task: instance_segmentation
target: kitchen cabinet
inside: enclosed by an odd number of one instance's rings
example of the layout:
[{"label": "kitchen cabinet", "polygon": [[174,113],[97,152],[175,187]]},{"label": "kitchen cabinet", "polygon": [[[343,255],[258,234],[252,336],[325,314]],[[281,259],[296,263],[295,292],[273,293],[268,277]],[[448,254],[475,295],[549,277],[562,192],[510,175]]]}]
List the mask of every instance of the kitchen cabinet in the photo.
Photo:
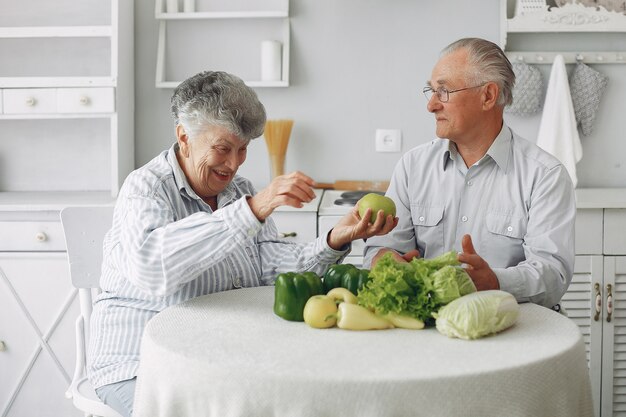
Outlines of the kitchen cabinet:
[{"label": "kitchen cabinet", "polygon": [[626,189],[578,189],[577,194],[577,212],[575,246],[576,252],[574,276],[571,284],[561,303],[568,315],[580,328],[585,341],[593,394],[596,417],[626,416],[626,308],[626,239],[622,238],[626,230]]},{"label": "kitchen cabinet", "polygon": [[114,204],[109,194],[95,193],[51,193],[5,192],[0,195],[0,416],[7,417],[38,416],[67,417],[82,415],[64,395],[74,370],[75,352],[75,320],[79,313],[77,294],[71,283],[65,249],[65,240],[59,214],[62,207],[73,205],[93,205]]},{"label": "kitchen cabinet", "polygon": [[287,206],[280,207],[273,212],[271,216],[276,224],[280,237],[300,243],[310,242],[317,238],[318,209],[322,196],[323,190],[315,189],[316,198],[310,202],[305,204],[302,208],[295,208]]},{"label": "kitchen cabinet", "polygon": [[31,0],[27,2],[4,2],[0,16],[0,155],[3,170],[0,179],[0,192],[29,191],[101,191],[115,196],[126,176],[134,167],[133,20],[133,2],[126,0],[60,0],[52,3],[45,0]]},{"label": "kitchen cabinet", "polygon": [[[239,76],[251,87],[287,87],[289,83],[290,38],[289,0],[249,0],[221,1],[195,0],[194,12],[186,12],[176,0],[168,0],[169,4],[177,5],[176,12],[171,11],[164,0],[155,0],[155,17],[159,22],[159,29],[156,66],[156,88],[174,88],[183,80],[197,73],[207,70],[223,70]],[[261,44],[262,40],[277,40],[282,44],[280,80],[272,81],[261,80]],[[188,39],[203,39],[203,50],[188,53]]]}]

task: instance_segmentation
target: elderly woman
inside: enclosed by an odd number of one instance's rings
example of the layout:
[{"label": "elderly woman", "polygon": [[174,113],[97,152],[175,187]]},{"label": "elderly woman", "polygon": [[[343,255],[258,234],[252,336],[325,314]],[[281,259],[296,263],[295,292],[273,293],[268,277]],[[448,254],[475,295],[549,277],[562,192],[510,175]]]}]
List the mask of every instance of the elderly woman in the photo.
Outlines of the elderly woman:
[{"label": "elderly woman", "polygon": [[266,117],[264,108],[253,91],[235,76],[221,72],[203,72],[184,81],[174,92],[171,102],[176,125],[176,143],[144,166],[129,175],[120,192],[114,212],[113,224],[104,241],[104,255],[100,285],[103,291],[94,304],[88,360],[88,375],[100,399],[125,416],[131,416],[142,333],[147,323],[153,316],[167,307],[201,295],[243,287],[272,285],[277,274],[287,271],[311,271],[321,274],[332,264],[340,261],[349,251],[351,241],[387,233],[395,227],[397,219],[379,212],[375,223],[368,223],[370,211],[360,218],[356,209],[341,219],[329,233],[305,245],[279,240],[275,225],[269,216],[278,206],[300,207],[314,198],[314,180],[299,172],[277,177],[268,187],[257,193],[248,180],[235,174],[245,160],[249,142],[263,133]]}]

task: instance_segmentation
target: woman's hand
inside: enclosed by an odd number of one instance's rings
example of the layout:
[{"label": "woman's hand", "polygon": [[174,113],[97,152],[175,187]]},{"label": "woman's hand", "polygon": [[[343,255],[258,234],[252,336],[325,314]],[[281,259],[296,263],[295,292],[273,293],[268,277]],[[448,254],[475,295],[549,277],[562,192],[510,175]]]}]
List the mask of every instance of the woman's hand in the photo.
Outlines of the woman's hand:
[{"label": "woman's hand", "polygon": [[278,206],[291,206],[297,208],[303,207],[303,203],[312,201],[316,196],[312,188],[315,182],[311,178],[300,172],[297,171],[292,173],[275,177],[269,185],[254,196],[248,199],[248,203],[252,211],[259,221],[264,221]]},{"label": "woman's hand", "polygon": [[391,215],[385,216],[382,210],[377,213],[376,220],[373,224],[368,222],[371,217],[371,209],[367,209],[362,218],[359,216],[357,206],[356,206],[338,222],[328,235],[327,240],[330,247],[336,250],[340,249],[347,244],[358,239],[366,239],[372,236],[386,234],[398,225],[398,218]]}]

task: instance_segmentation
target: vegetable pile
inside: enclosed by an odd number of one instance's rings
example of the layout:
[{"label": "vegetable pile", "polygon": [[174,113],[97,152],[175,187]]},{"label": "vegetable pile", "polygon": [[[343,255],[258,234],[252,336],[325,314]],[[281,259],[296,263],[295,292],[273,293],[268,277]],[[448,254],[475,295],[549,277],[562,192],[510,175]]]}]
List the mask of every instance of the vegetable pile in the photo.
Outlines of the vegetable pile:
[{"label": "vegetable pile", "polygon": [[408,263],[400,263],[394,260],[391,254],[384,255],[376,264],[369,274],[369,280],[363,288],[358,291],[358,303],[382,316],[394,316],[406,317],[420,320],[429,325],[435,324],[433,314],[437,312],[441,307],[458,298],[470,293],[476,292],[475,286],[458,261],[456,252],[452,251],[432,259],[414,259]]},{"label": "vegetable pile", "polygon": [[390,254],[383,256],[372,270],[359,269],[349,264],[331,265],[322,278],[311,272],[297,273],[290,272],[278,275],[275,284],[274,313],[287,320],[303,321],[315,328],[326,328],[336,326],[344,329],[363,330],[391,328],[422,329],[426,324],[433,325],[437,311],[443,306],[467,294],[477,292],[474,284],[457,260],[456,252],[449,252],[433,259],[415,259],[408,263],[397,262]]}]

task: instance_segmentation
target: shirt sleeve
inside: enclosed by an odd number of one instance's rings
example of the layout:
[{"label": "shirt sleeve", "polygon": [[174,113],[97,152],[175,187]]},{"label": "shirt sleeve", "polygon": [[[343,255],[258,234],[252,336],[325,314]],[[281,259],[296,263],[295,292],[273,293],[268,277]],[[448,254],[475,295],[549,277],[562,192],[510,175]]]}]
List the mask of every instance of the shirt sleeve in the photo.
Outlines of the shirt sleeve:
[{"label": "shirt sleeve", "polygon": [[122,274],[127,277],[132,284],[142,291],[152,295],[163,296],[172,294],[184,284],[197,277],[201,272],[222,261],[231,253],[239,248],[258,233],[262,226],[250,210],[245,197],[240,198],[233,203],[212,213],[200,212],[177,220],[168,205],[159,199],[144,197],[131,197],[124,202],[125,206],[120,208],[125,214],[121,220],[119,241],[123,258],[120,266]]},{"label": "shirt sleeve", "polygon": [[574,259],[574,233],[576,209],[575,204],[575,195],[571,179],[562,165],[558,165],[547,172],[532,191],[531,204],[529,209],[527,229],[523,243],[525,260],[515,266],[507,268],[494,268],[502,290],[509,292],[520,302],[528,301],[549,307],[559,303],[570,283],[573,275]]}]

